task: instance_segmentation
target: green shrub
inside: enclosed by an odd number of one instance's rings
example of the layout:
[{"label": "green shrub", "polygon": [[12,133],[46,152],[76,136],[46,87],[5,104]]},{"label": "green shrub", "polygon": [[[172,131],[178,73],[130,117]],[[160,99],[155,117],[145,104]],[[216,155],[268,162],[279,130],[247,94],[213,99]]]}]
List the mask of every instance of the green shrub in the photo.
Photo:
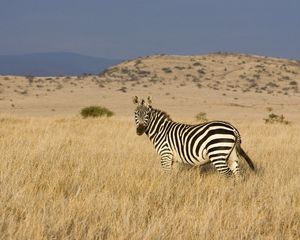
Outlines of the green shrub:
[{"label": "green shrub", "polygon": [[83,118],[92,117],[100,117],[105,116],[110,117],[114,115],[114,113],[108,109],[104,107],[100,106],[90,106],[82,109],[80,113]]}]

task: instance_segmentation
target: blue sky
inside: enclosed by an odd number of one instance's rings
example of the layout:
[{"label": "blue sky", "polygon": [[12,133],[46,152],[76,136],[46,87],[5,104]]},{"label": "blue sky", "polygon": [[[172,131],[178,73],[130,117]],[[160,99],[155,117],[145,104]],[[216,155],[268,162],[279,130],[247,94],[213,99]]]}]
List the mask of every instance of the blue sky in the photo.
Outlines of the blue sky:
[{"label": "blue sky", "polygon": [[27,53],[67,51],[102,57],[126,59],[134,57],[159,53],[172,54],[202,54],[219,51],[239,52],[281,57],[300,59],[300,0],[253,0],[249,1],[239,0],[100,0],[0,0],[0,55],[20,54]]}]

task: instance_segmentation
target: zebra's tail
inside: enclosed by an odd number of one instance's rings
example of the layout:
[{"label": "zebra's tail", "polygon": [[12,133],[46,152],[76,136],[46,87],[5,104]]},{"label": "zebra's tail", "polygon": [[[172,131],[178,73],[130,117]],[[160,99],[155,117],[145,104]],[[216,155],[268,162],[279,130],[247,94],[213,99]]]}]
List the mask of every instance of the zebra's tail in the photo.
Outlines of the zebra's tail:
[{"label": "zebra's tail", "polygon": [[255,170],[255,168],[253,163],[249,156],[248,156],[242,148],[239,141],[238,141],[236,145],[237,153],[244,159],[245,159],[249,166],[254,172]]},{"label": "zebra's tail", "polygon": [[253,163],[251,159],[242,148],[241,145],[241,140],[240,136],[238,132],[236,132],[236,141],[235,145],[238,155],[242,157],[248,164],[250,168],[254,171],[255,171],[255,168]]}]

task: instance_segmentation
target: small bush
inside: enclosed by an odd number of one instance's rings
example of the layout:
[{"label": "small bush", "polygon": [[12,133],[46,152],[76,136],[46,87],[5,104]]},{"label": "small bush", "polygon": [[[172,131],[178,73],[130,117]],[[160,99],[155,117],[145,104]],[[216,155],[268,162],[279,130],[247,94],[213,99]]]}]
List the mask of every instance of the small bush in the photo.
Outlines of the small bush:
[{"label": "small bush", "polygon": [[273,110],[273,108],[272,107],[268,107],[265,109],[269,112],[272,112]]},{"label": "small bush", "polygon": [[201,66],[201,63],[197,62],[193,63],[193,66]]},{"label": "small bush", "polygon": [[34,80],[34,76],[28,75],[30,76],[26,76],[27,81],[28,79],[29,84],[32,84]]},{"label": "small bush", "polygon": [[163,71],[166,73],[172,73],[172,70],[170,68],[166,67],[167,68],[162,68],[162,72]]},{"label": "small bush", "polygon": [[195,117],[197,121],[202,122],[207,122],[208,121],[207,116],[205,112],[199,112]]},{"label": "small bush", "polygon": [[104,107],[100,106],[90,106],[82,109],[80,113],[83,118],[92,117],[100,117],[105,116],[110,117],[114,115],[114,113],[108,109]]},{"label": "small bush", "polygon": [[135,66],[136,66],[142,63],[143,62],[139,59],[138,58],[135,62]]},{"label": "small bush", "polygon": [[196,71],[200,74],[205,74],[205,71],[202,69],[200,69]]},{"label": "small bush", "polygon": [[282,115],[278,115],[271,112],[270,112],[267,118],[264,119],[265,123],[268,124],[272,124],[276,123],[283,124],[287,125],[291,123],[290,122],[286,120],[284,116]]},{"label": "small bush", "polygon": [[173,68],[180,70],[182,70],[186,68],[181,66],[180,66],[176,66]]}]

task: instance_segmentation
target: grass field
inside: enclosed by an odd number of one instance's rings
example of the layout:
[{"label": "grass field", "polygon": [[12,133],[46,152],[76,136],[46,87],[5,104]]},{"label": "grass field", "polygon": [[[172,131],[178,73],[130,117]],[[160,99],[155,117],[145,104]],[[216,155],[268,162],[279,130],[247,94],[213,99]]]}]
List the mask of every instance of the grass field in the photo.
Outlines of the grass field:
[{"label": "grass field", "polygon": [[244,162],[242,168],[246,180],[235,185],[233,180],[221,177],[213,169],[203,172],[196,168],[180,168],[170,173],[165,173],[160,169],[159,160],[152,145],[145,136],[136,137],[133,119],[113,117],[109,119],[51,118],[40,118],[8,117],[2,116],[0,120],[0,239],[300,239],[300,154],[299,125],[268,125],[252,122],[238,122],[234,123],[242,135],[242,146],[251,157],[257,168],[257,174],[252,174]]}]

